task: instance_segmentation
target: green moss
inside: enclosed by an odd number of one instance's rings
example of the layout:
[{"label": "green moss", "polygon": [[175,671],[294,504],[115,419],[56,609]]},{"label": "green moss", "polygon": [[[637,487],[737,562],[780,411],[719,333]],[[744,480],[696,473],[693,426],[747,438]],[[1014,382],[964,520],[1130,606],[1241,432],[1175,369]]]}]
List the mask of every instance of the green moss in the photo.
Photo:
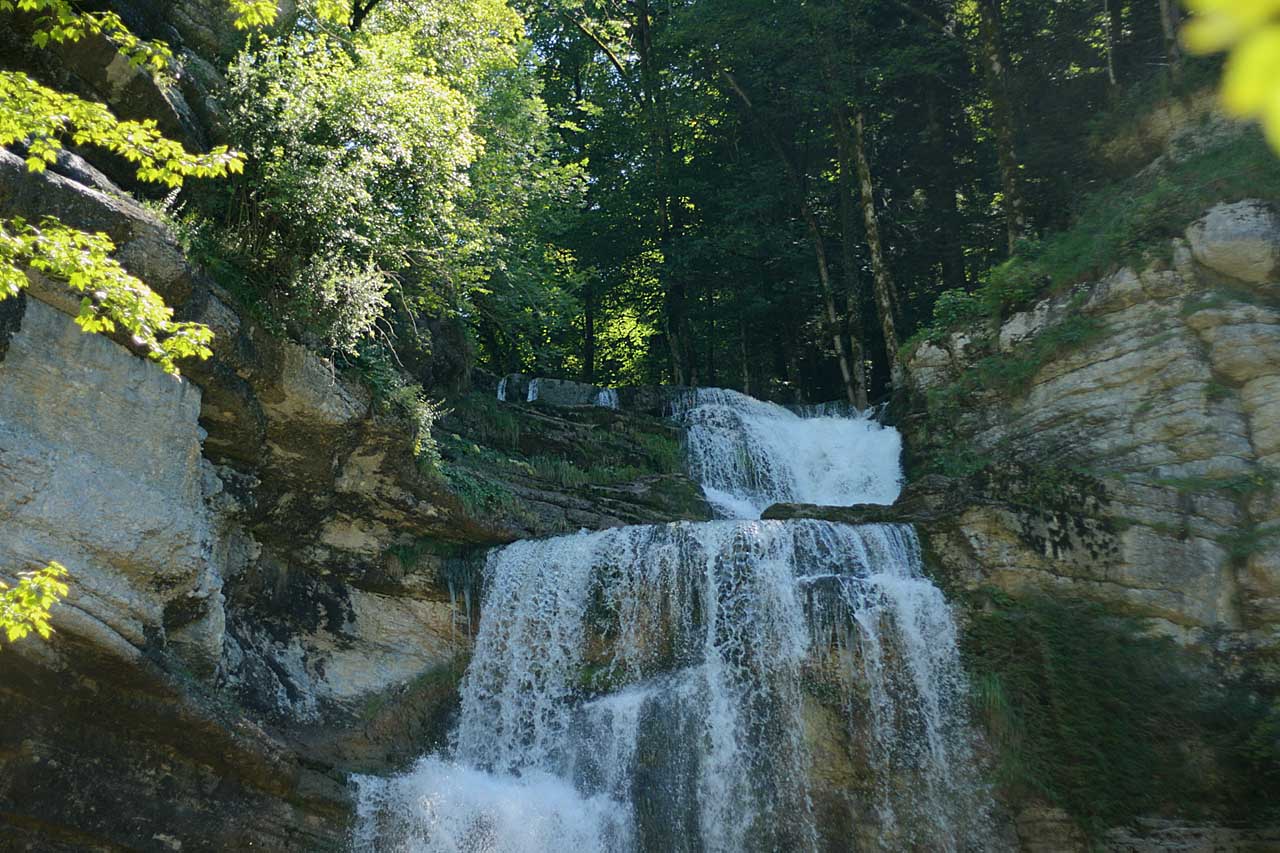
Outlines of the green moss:
[{"label": "green moss", "polygon": [[400,713],[408,706],[427,704],[433,710],[434,724],[418,734],[422,746],[444,742],[447,735],[446,726],[448,715],[445,710],[448,706],[457,704],[459,690],[468,662],[468,656],[460,654],[448,662],[425,671],[406,684],[368,695],[363,701],[356,714],[364,722],[372,721],[381,716]]},{"label": "green moss", "polygon": [[1271,527],[1254,524],[1248,524],[1218,539],[1219,543],[1225,546],[1233,559],[1239,561],[1244,561],[1256,554],[1260,553],[1273,545],[1280,537],[1280,527]]},{"label": "green moss", "polygon": [[1217,492],[1238,498],[1244,498],[1261,493],[1269,494],[1273,492],[1280,473],[1268,468],[1260,468],[1251,472],[1222,477],[1160,477],[1152,480],[1153,484],[1171,487],[1181,494],[1204,494]]},{"label": "green moss", "polygon": [[1217,380],[1211,380],[1206,386],[1206,400],[1210,402],[1218,402],[1230,398],[1235,391],[1231,386]]},{"label": "green moss", "polygon": [[931,455],[926,465],[926,472],[957,478],[966,478],[976,474],[985,469],[992,463],[993,457],[967,445],[957,444],[939,450]]}]

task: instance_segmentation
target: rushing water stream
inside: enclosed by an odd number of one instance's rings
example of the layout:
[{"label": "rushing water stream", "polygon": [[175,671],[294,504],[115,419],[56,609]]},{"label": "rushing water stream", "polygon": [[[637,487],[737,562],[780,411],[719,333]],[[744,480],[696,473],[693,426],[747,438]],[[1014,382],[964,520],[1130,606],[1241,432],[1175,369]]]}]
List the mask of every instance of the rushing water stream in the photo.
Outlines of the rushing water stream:
[{"label": "rushing water stream", "polygon": [[360,777],[357,851],[452,851],[510,853],[649,851],[957,850],[981,847],[983,798],[974,781],[954,623],[942,593],[921,575],[918,543],[910,526],[758,520],[762,509],[777,500],[838,505],[893,502],[900,487],[899,434],[862,417],[808,417],[728,391],[704,390],[691,393],[674,415],[688,429],[689,463],[721,521],[626,527],[512,544],[492,552],[486,564],[482,615],[451,746],[394,778]]}]

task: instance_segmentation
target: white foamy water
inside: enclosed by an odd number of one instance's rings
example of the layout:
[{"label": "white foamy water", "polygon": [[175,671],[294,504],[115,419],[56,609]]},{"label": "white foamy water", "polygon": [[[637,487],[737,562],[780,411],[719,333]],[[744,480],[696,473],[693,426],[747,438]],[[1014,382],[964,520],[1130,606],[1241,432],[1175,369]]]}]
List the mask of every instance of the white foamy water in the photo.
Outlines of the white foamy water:
[{"label": "white foamy water", "polygon": [[770,504],[782,502],[845,506],[863,503],[892,504],[901,490],[901,434],[864,415],[849,417],[832,415],[837,407],[813,407],[807,417],[785,408],[726,389],[696,389],[676,404],[676,420],[686,427],[691,474],[701,483],[705,494],[720,518],[757,518]]},{"label": "white foamy water", "polygon": [[[982,837],[980,792],[974,781],[955,628],[945,598],[923,575],[914,531],[903,525],[850,526],[816,521],[763,521],[747,519],[627,527],[517,543],[490,552],[484,571],[483,610],[449,748],[394,778],[360,777],[356,850],[406,853],[552,851],[803,851],[855,845],[818,820],[838,802],[850,823],[874,814],[874,826],[859,831],[878,849],[955,850]],[[746,516],[779,499],[845,502],[892,501],[899,481],[897,433],[858,418],[804,417],[729,392],[702,393],[676,416],[690,426],[690,458],[705,487],[721,489]],[[854,790],[835,792],[811,782],[831,760],[868,768]],[[735,467],[725,447],[744,449],[760,463]],[[834,719],[834,729],[814,747],[814,719]],[[777,440],[770,427],[789,430],[790,440]]]}]

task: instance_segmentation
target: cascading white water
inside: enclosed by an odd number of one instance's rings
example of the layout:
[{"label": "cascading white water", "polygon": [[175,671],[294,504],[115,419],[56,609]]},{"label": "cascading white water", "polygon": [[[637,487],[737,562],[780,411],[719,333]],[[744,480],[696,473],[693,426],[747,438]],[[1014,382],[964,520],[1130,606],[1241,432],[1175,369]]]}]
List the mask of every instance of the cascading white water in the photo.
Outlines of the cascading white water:
[{"label": "cascading white water", "polygon": [[[814,521],[724,520],[628,527],[518,543],[491,552],[485,567],[482,616],[462,690],[461,709],[448,753],[424,757],[408,773],[392,778],[361,777],[356,849],[364,851],[717,851],[851,849],[855,843],[818,819],[837,807],[874,822],[872,848],[954,850],[982,834],[963,708],[965,695],[952,618],[940,592],[923,577],[914,531],[901,525],[850,526]],[[802,418],[731,392],[702,393],[676,415],[690,427],[690,461],[708,491],[721,490],[720,510],[757,517],[761,507],[781,499],[834,503],[892,502],[899,484],[897,432],[856,419]],[[822,790],[813,782],[833,761],[865,765],[871,782],[844,791]],[[839,720],[835,736],[814,740],[815,719]]]},{"label": "cascading white water", "polygon": [[900,457],[901,435],[868,417],[835,417],[826,409],[814,409],[815,416],[805,417],[783,407],[725,389],[700,389],[689,392],[674,407],[677,421],[686,427],[690,468],[720,518],[757,518],[771,503],[788,502],[845,506],[860,503],[890,504],[897,498],[901,485]]},{"label": "cascading white water", "polygon": [[617,410],[620,406],[619,397],[616,389],[610,388],[602,388],[598,390],[593,399],[593,403],[595,406]]}]

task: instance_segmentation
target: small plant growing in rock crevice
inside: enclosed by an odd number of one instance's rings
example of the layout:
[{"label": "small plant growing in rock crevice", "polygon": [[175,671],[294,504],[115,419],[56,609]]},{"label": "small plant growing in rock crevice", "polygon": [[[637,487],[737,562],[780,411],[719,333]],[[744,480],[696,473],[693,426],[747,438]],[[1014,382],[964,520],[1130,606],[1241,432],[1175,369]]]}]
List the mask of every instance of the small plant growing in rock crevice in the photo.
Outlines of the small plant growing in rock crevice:
[{"label": "small plant growing in rock crevice", "polygon": [[393,356],[384,346],[363,345],[351,363],[352,368],[372,394],[375,410],[381,413],[395,415],[408,422],[412,430],[413,452],[423,470],[428,473],[438,471],[441,461],[439,448],[432,434],[432,427],[442,414],[441,405],[428,399],[421,385],[408,379],[392,362]]}]

